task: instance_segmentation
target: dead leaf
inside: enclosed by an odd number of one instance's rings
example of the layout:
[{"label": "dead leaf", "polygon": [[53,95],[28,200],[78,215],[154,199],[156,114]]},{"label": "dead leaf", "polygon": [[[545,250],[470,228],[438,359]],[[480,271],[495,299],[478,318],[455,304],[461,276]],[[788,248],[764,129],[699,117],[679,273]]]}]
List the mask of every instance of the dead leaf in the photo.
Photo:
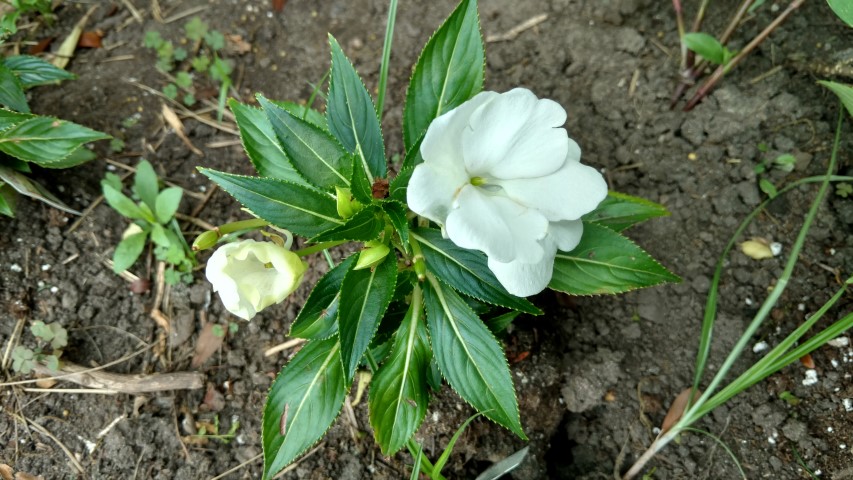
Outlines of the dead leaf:
[{"label": "dead leaf", "polygon": [[219,392],[212,383],[209,383],[203,402],[202,406],[208,411],[220,412],[225,406],[225,399],[222,393]]},{"label": "dead leaf", "polygon": [[812,356],[809,354],[807,354],[801,357],[800,358],[800,362],[808,369],[815,369],[816,367],[815,363]]},{"label": "dead leaf", "polygon": [[225,36],[227,41],[226,49],[231,53],[238,55],[242,55],[251,52],[252,46],[249,42],[245,41],[241,35],[226,34]]},{"label": "dead leaf", "polygon": [[[661,434],[665,433],[673,427],[681,418],[687,406],[690,395],[693,390],[692,388],[686,388],[676,397],[672,404],[663,421],[661,428]],[[693,397],[695,400],[703,394],[700,390],[696,390]]]},{"label": "dead leaf", "polygon": [[286,3],[286,0],[272,0],[272,10],[275,12],[279,12],[283,11],[283,9]]},{"label": "dead leaf", "polygon": [[193,145],[184,132],[184,127],[181,121],[175,112],[164,103],[162,106],[162,114],[165,120],[189,149],[199,156],[204,156],[203,152]]},{"label": "dead leaf", "polygon": [[30,46],[27,52],[30,55],[37,55],[43,53],[52,42],[54,39],[54,37],[46,37],[40,41],[35,45]]},{"label": "dead leaf", "polygon": [[289,408],[289,404],[285,403],[282,414],[280,418],[279,432],[283,437],[286,433],[286,427],[288,418]]},{"label": "dead leaf", "polygon": [[191,363],[191,368],[198,368],[208,360],[221,346],[225,336],[219,336],[215,334],[216,323],[209,322],[205,324],[197,340],[196,344],[195,353]]},{"label": "dead leaf", "polygon": [[35,381],[36,385],[40,388],[49,389],[56,385],[58,381],[50,377],[40,378]]},{"label": "dead leaf", "polygon": [[81,48],[102,48],[102,39],[104,35],[104,32],[100,30],[94,31],[86,31],[82,33],[78,41],[77,46]]},{"label": "dead leaf", "polygon": [[755,237],[740,244],[741,251],[746,255],[756,260],[760,260],[770,258],[774,256],[769,244],[764,238]]},{"label": "dead leaf", "polygon": [[0,478],[2,478],[2,480],[13,480],[13,470],[9,465],[5,464],[0,464]]},{"label": "dead leaf", "polygon": [[73,56],[84,27],[88,21],[90,17],[98,7],[97,3],[91,7],[75,26],[67,38],[63,41],[52,62],[57,67],[63,69],[65,68]]}]

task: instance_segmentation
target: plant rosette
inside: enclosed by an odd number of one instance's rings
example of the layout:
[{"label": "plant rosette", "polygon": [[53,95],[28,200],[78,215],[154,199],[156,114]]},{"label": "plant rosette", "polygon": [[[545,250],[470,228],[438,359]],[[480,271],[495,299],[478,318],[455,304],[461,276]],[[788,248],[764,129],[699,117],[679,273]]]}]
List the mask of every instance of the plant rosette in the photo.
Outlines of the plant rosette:
[{"label": "plant rosette", "polygon": [[[245,151],[260,176],[245,176],[204,169],[200,170],[258,218],[221,226],[198,237],[193,247],[203,251],[229,234],[270,226],[303,238],[302,247],[280,266],[266,257],[243,254],[240,273],[214,282],[229,310],[246,319],[293,291],[304,266],[298,258],[352,243],[336,264],[327,252],[330,269],[316,282],[291,327],[289,336],[308,340],[283,369],[269,390],[263,418],[264,478],[270,478],[320,440],[339,414],[359,368],[372,370],[368,406],[372,431],[383,453],[390,456],[406,446],[415,451],[413,436],[426,416],[432,393],[445,381],[478,412],[525,439],[511,373],[499,338],[516,315],[543,313],[527,297],[548,288],[573,295],[614,294],[680,280],[621,233],[633,225],[668,213],[662,205],[608,190],[600,173],[580,162],[580,149],[563,127],[567,114],[562,107],[525,89],[482,93],[485,59],[476,0],[463,0],[427,43],[413,71],[404,104],[402,132],[406,153],[398,174],[389,180],[384,139],[380,121],[388,69],[384,62],[376,103],[337,41],[330,36],[331,60],[325,115],[312,108],[315,91],[306,105],[258,97],[260,108],[230,101]],[[224,245],[211,257],[207,276],[229,264],[221,250],[239,248]],[[383,59],[390,57],[390,43],[386,41]],[[393,13],[389,15],[389,33],[393,28]]]}]

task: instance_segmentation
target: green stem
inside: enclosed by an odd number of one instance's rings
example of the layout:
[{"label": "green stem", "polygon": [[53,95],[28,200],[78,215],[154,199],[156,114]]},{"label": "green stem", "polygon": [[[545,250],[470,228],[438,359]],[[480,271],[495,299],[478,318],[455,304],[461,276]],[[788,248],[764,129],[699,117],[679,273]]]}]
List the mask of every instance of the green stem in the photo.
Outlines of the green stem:
[{"label": "green stem", "polygon": [[377,116],[381,122],[383,116],[384,102],[386,92],[390,58],[393,36],[397,7],[397,0],[390,0],[389,9],[383,48],[377,97],[376,110]]},{"label": "green stem", "polygon": [[302,116],[302,120],[305,120],[310,109],[311,109],[314,102],[322,86],[330,75],[332,70],[329,68],[319,82],[315,85],[309,98]]},{"label": "green stem", "polygon": [[220,226],[217,229],[220,236],[243,230],[251,230],[266,227],[270,223],[262,219],[256,218],[255,219],[251,219],[228,223]]},{"label": "green stem", "polygon": [[700,413],[707,413],[702,407],[711,397],[716,389],[723,380],[754,334],[769,314],[784,291],[791,277],[808,233],[827,192],[832,174],[836,166],[838,148],[840,144],[841,127],[844,116],[845,109],[840,107],[832,153],[827,170],[822,183],[795,241],[785,267],[777,283],[762,305],[752,321],[712,380],[709,386],[697,402],[686,411],[673,430],[677,430],[689,426],[701,417]]},{"label": "green stem", "polygon": [[[300,249],[293,252],[299,256],[302,257],[326,250],[342,244],[347,242],[346,241],[339,241],[333,241],[323,242]],[[329,266],[334,267],[333,263]]]}]

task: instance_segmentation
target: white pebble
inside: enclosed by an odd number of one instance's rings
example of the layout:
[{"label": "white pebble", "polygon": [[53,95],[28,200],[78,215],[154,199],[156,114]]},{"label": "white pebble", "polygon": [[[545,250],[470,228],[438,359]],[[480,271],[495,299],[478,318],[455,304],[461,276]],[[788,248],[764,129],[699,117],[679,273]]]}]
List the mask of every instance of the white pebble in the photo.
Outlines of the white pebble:
[{"label": "white pebble", "polygon": [[10,267],[10,270],[14,272],[19,273],[23,271],[23,269],[20,265],[16,264],[12,264]]},{"label": "white pebble", "polygon": [[839,362],[835,359],[831,359],[831,364],[834,368],[838,368],[839,364]]},{"label": "white pebble", "polygon": [[769,245],[769,247],[771,252],[773,256],[779,256],[782,252],[782,244],[778,242],[774,242]]},{"label": "white pebble", "polygon": [[801,303],[797,305],[798,311],[805,311],[805,304],[803,303]]},{"label": "white pebble", "polygon": [[826,342],[831,346],[838,348],[842,348],[850,346],[850,341],[848,337],[844,336],[841,336]]},{"label": "white pebble", "polygon": [[760,341],[754,345],[752,349],[754,353],[759,353],[768,349],[769,345],[764,341]]},{"label": "white pebble", "polygon": [[842,400],[842,403],[844,407],[846,412],[853,412],[853,398],[846,398]]},{"label": "white pebble", "polygon": [[845,444],[840,444],[839,446],[840,450],[841,448],[842,450],[847,448],[847,445]]},{"label": "white pebble", "polygon": [[745,300],[745,304],[748,306],[752,306],[753,304],[753,300],[749,298],[746,298]]},{"label": "white pebble", "polygon": [[833,427],[829,426],[828,428],[827,426],[827,431],[828,433],[832,433],[834,431]]},{"label": "white pebble", "polygon": [[41,271],[46,271],[50,270],[51,266],[50,264],[45,264],[41,265]]},{"label": "white pebble", "polygon": [[803,386],[810,386],[816,384],[818,381],[818,377],[816,369],[809,369],[805,371],[805,377],[802,381]]},{"label": "white pebble", "polygon": [[56,293],[59,291],[59,288],[55,286],[54,286],[50,288],[50,292],[55,294]]}]

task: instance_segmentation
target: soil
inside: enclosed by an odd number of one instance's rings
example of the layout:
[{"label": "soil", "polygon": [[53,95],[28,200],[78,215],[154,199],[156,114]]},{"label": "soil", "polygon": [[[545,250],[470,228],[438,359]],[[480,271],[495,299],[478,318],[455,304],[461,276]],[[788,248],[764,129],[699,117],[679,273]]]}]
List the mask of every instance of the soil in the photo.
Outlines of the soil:
[{"label": "soil", "polygon": [[[691,383],[704,303],[715,262],[739,222],[763,199],[753,167],[783,152],[797,156],[796,168],[789,175],[775,169],[768,178],[778,185],[826,170],[837,113],[837,100],[815,82],[814,61],[828,63],[853,46],[853,32],[831,15],[824,2],[808,2],[691,113],[669,109],[669,97],[677,81],[679,46],[670,2],[646,0],[481,0],[481,23],[485,36],[505,33],[533,16],[548,14],[547,20],[509,40],[487,43],[487,89],[501,92],[520,85],[564,105],[569,113],[567,128],[584,150],[584,162],[604,170],[612,189],[665,204],[673,214],[631,229],[629,235],[685,281],[615,297],[571,298],[547,292],[534,298],[547,315],[518,319],[505,341],[531,451],[512,479],[612,478],[627,468],[651,442],[673,399]],[[164,177],[203,197],[212,185],[194,171],[199,166],[249,174],[253,169],[232,134],[184,117],[188,138],[205,156],[196,155],[162,123],[161,98],[137,86],[161,89],[167,79],[154,68],[155,54],[141,45],[147,30],[177,41],[187,18],[163,24],[150,11],[159,4],[162,19],[201,7],[197,14],[215,29],[251,43],[251,52],[227,55],[235,64],[236,95],[251,103],[255,91],[275,99],[306,100],[328,66],[327,31],[335,35],[372,89],[377,85],[387,3],[375,0],[290,1],[277,13],[266,0],[65,1],[55,25],[42,25],[21,35],[25,39],[64,38],[93,2],[99,4],[86,29],[104,31],[104,48],[78,50],[68,67],[79,79],[31,91],[33,111],[56,115],[106,132],[126,142],[123,154],[110,152],[106,141],[95,146],[100,159],[68,171],[35,173],[73,207],[83,211],[97,199],[108,158],[131,166],[146,157]],[[26,391],[23,385],[0,388],[0,463],[48,479],[207,479],[242,465],[224,478],[260,478],[261,414],[267,388],[294,349],[269,357],[263,351],[282,342],[301,303],[324,268],[321,259],[313,259],[310,277],[295,295],[240,327],[199,370],[207,388],[131,396]],[[155,292],[136,294],[105,263],[127,224],[106,205],[98,205],[72,230],[76,218],[31,201],[20,201],[17,219],[0,221],[0,343],[5,351],[18,321],[60,322],[70,333],[63,358],[82,365],[102,365],[154,345],[108,370],[120,373],[188,371],[204,320],[225,324],[232,320],[199,272],[193,285],[171,287],[164,309],[174,328],[168,338],[150,316]],[[853,397],[853,349],[826,345],[812,355],[819,381],[804,386],[805,366],[797,362],[720,407],[696,426],[711,434],[689,434],[667,447],[648,465],[656,479],[740,479],[728,447],[749,479],[853,478],[853,413],[843,403]],[[709,370],[716,370],[778,278],[816,188],[810,186],[781,197],[746,232],[783,244],[782,255],[758,262],[738,252],[730,254],[720,290],[720,306]],[[819,308],[853,270],[853,199],[831,194],[818,216],[790,285],[750,346],[762,340],[772,345]],[[370,436],[366,402],[354,406],[356,424],[341,416],[316,451],[282,478],[408,478],[411,457],[406,453],[384,458]],[[400,2],[384,124],[389,154],[402,153],[399,119],[410,69],[427,38],[453,8],[453,0]],[[526,445],[493,423],[476,419],[459,441],[444,473],[450,478],[470,478]],[[473,411],[447,387],[435,400],[418,436],[430,458],[436,459],[456,429]],[[245,217],[231,198],[217,190],[197,215],[215,225]],[[197,420],[212,422],[216,416],[225,432],[239,420],[234,441],[181,442]],[[768,1],[738,32],[732,45],[739,49],[774,17]],[[718,33],[739,1],[713,2],[705,29]],[[844,125],[839,173],[852,175],[850,122]],[[750,347],[735,367],[739,372],[760,357]],[[849,293],[829,316],[833,320],[852,309]],[[155,266],[141,262],[131,272],[152,279]],[[45,428],[53,438],[14,419],[18,414]],[[181,210],[188,215],[202,200],[188,197]],[[84,467],[81,474],[69,463],[68,452]],[[142,21],[136,21],[126,4],[135,4]],[[699,1],[686,1],[686,12],[694,12]],[[22,343],[34,345],[26,327]]]}]

